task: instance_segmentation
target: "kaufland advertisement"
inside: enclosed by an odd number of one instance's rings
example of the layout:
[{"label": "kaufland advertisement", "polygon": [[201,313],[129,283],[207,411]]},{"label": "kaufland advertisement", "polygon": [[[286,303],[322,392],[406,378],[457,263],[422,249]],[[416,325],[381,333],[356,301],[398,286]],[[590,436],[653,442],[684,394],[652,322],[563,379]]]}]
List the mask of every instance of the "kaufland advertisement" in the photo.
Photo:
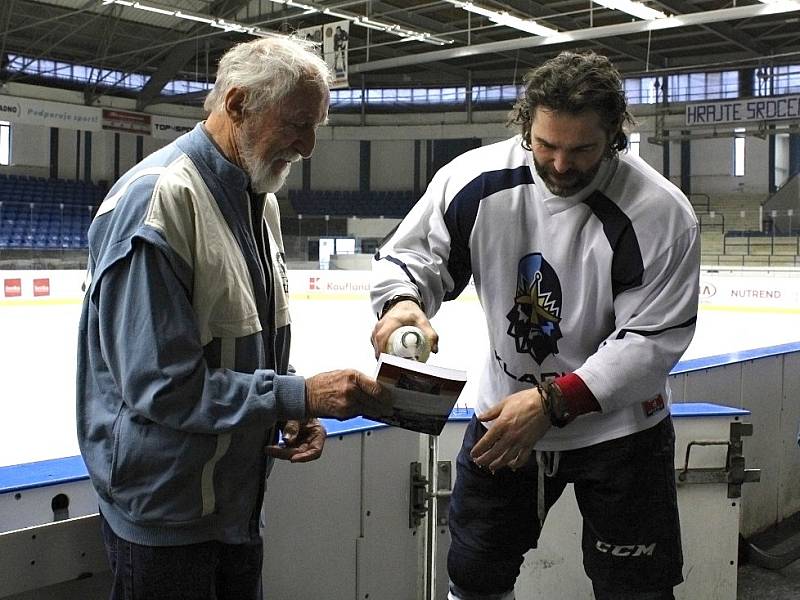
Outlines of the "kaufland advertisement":
[{"label": "kaufland advertisement", "polygon": [[[704,270],[701,275],[699,301],[701,309],[714,310],[756,310],[800,313],[800,274],[792,272],[765,274],[761,272],[752,272],[730,275]],[[0,293],[0,303],[29,302],[58,302],[69,303],[80,302],[83,297],[83,285],[87,274],[83,271],[52,270],[48,271],[18,270],[0,271],[0,280],[4,284]],[[290,295],[293,300],[363,300],[369,296],[370,276],[369,271],[355,271],[295,270],[288,273]],[[474,286],[471,282],[458,299],[474,299],[476,295]]]}]

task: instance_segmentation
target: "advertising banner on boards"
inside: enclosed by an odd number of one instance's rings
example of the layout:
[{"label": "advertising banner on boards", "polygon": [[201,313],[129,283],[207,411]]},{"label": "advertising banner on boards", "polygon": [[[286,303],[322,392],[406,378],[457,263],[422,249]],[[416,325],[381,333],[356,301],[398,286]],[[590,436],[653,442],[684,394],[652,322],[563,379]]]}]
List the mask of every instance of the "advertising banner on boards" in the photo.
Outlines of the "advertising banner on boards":
[{"label": "advertising banner on boards", "polygon": [[100,131],[102,127],[102,112],[100,108],[35,99],[4,95],[0,95],[0,120],[5,120],[9,122],[86,131]]},{"label": "advertising banner on boards", "polygon": [[0,121],[41,126],[86,131],[96,131],[107,130],[140,135],[148,135],[158,139],[172,140],[189,131],[195,126],[198,120],[115,109],[83,106],[74,104],[55,102],[4,95],[0,95]]},{"label": "advertising banner on boards", "polygon": [[151,135],[151,115],[143,113],[133,112],[114,109],[107,109],[103,108],[102,113],[103,118],[102,125],[103,129],[143,135]]},{"label": "advertising banner on boards", "polygon": [[157,115],[151,115],[152,136],[158,139],[173,140],[190,131],[194,128],[198,121],[190,119],[176,117]]}]

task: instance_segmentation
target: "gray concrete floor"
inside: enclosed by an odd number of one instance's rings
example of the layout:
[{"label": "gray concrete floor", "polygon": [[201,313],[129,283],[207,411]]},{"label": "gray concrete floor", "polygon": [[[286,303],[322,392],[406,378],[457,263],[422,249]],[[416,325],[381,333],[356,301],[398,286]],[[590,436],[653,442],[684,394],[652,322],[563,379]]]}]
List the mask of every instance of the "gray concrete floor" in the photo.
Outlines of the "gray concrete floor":
[{"label": "gray concrete floor", "polygon": [[800,559],[783,569],[776,571],[771,571],[749,564],[741,566],[738,571],[738,577],[737,600],[800,600]]},{"label": "gray concrete floor", "polygon": [[[800,600],[800,560],[797,560],[778,570],[771,570],[758,566],[747,557],[746,550],[740,553],[738,575],[737,600]],[[800,546],[800,512],[770,530],[752,537],[749,541],[765,552],[774,555],[783,555],[791,552]]]}]

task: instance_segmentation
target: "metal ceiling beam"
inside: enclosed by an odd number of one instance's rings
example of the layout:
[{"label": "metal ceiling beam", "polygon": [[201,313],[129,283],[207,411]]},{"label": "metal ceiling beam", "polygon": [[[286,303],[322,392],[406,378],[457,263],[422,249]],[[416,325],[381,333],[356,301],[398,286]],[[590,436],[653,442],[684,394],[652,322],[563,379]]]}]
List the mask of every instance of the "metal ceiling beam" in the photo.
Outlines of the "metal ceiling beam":
[{"label": "metal ceiling beam", "polygon": [[[707,24],[706,28],[729,42],[734,44],[750,52],[757,57],[759,55],[764,56],[770,54],[770,49],[767,45],[760,42],[748,34],[741,31],[726,23]],[[682,0],[659,0],[660,4],[671,11],[676,13],[685,14],[692,11],[692,5]]]},{"label": "metal ceiling beam", "polygon": [[[472,25],[485,19],[477,17],[450,4],[450,8],[458,13],[463,13],[464,18],[467,22],[467,29],[461,31],[468,34],[472,43],[487,43],[479,41],[483,39],[491,39],[493,34],[503,35],[507,28],[490,22],[484,26],[477,26]],[[510,0],[503,4],[503,8],[512,8],[520,14],[546,20],[545,25],[557,26],[557,20],[551,10],[546,10],[541,3],[523,0]],[[512,51],[496,53],[493,62],[500,62],[504,59],[515,64],[529,64],[536,62],[538,58],[535,53],[530,52],[522,53],[519,48]],[[557,17],[562,23],[562,28],[575,27],[575,23],[563,17]],[[473,74],[480,72],[484,65],[478,65],[470,64]],[[489,68],[493,74],[497,72],[493,66]],[[513,74],[511,79],[516,79]],[[520,70],[524,73],[525,69]]]},{"label": "metal ceiling beam", "polygon": [[0,45],[0,57],[5,57],[5,49],[7,38],[7,32],[9,28],[9,23],[10,23],[15,0],[5,3],[2,17],[4,22],[3,31],[1,38]]},{"label": "metal ceiling beam", "polygon": [[[653,65],[657,68],[666,66],[666,59],[657,53],[648,51],[640,46],[621,39],[609,38],[600,40],[598,44],[610,50],[636,60],[646,67]],[[539,2],[520,0],[514,0],[509,4],[516,8],[523,14],[528,14],[537,19],[543,19],[562,29],[575,30],[578,26],[578,21],[572,18],[553,14],[553,8]]]},{"label": "metal ceiling beam", "polygon": [[[423,71],[433,73],[431,74],[444,73],[458,78],[462,81],[466,81],[469,75],[468,69],[452,65],[442,64],[438,64],[434,66],[423,65]],[[407,56],[396,50],[389,47],[382,47],[378,48],[372,48],[369,52],[376,54],[381,54],[396,57],[400,57]],[[408,74],[412,80],[415,74]],[[394,60],[393,58],[379,60]],[[352,74],[352,67],[350,71]]]},{"label": "metal ceiling beam", "polygon": [[[52,31],[48,30],[43,33],[36,39],[30,40],[26,49],[21,52],[29,56],[28,64],[45,56],[54,48],[59,46],[68,39],[84,29],[90,26],[92,22],[98,19],[100,15],[94,14],[89,18],[76,27],[68,28],[67,32],[58,39],[52,42],[43,49],[39,43],[51,36]],[[83,6],[74,10],[62,14],[57,18],[68,18],[74,15],[86,12],[94,4],[93,0],[86,0]],[[11,76],[8,80],[11,81],[25,76],[21,74]]]},{"label": "metal ceiling beam", "polygon": [[[264,19],[256,17],[241,22],[258,26],[270,26],[305,16],[296,9],[284,9],[269,13],[269,18]],[[369,53],[391,58],[405,55],[400,51],[383,44],[379,45],[364,46],[356,48],[352,43],[354,38],[361,38],[361,32],[355,33],[351,30],[350,56],[369,50]],[[416,16],[403,10],[403,14],[408,17],[408,22],[400,24],[409,27],[415,27],[419,29],[436,32],[441,24],[429,18]],[[445,64],[422,68],[426,71],[434,72],[444,72],[466,81],[468,77],[468,70],[461,67]],[[399,10],[391,5],[381,3],[378,7],[387,9],[389,13],[393,14]],[[347,4],[329,5],[333,9],[343,8],[351,12]],[[371,13],[372,18],[381,20],[384,13]],[[363,28],[363,38],[364,40],[371,30]],[[403,44],[403,39],[396,39],[395,44]],[[314,5],[321,9],[323,5],[315,1]]]},{"label": "metal ceiling beam", "polygon": [[368,15],[379,20],[386,19],[392,22],[397,22],[396,17],[400,18],[399,24],[408,26],[412,26],[422,30],[426,30],[437,35],[444,34],[444,31],[440,31],[442,23],[429,17],[411,12],[407,7],[400,7],[378,0],[371,1],[372,10],[372,14]]},{"label": "metal ceiling beam", "polygon": [[702,25],[796,11],[800,10],[800,2],[787,0],[778,3],[762,4],[692,13],[654,20],[640,21],[604,26],[587,28],[580,30],[565,32],[546,37],[532,36],[510,40],[480,44],[458,48],[454,48],[359,64],[350,66],[350,73],[358,73],[395,68],[437,61],[443,61],[469,57],[482,54],[503,52],[519,49],[563,44],[673,28]]},{"label": "metal ceiling beam", "polygon": [[[373,0],[371,16],[379,20],[386,19],[394,23],[396,15],[400,17],[400,24],[411,28],[430,32],[436,35],[443,34],[440,30],[441,23],[432,18],[410,12],[406,9],[384,2]],[[452,65],[437,65],[429,68],[425,66],[425,71],[434,74],[438,72],[444,72],[466,83],[469,77],[469,71],[465,68]],[[399,56],[404,56],[400,51],[390,47],[384,47],[380,50],[371,48],[370,52],[378,53],[383,52]]]},{"label": "metal ceiling beam", "polygon": [[[98,40],[107,39],[119,45],[124,38],[129,38],[124,31],[112,31],[118,19],[105,16],[105,12],[94,11],[101,4],[96,0],[86,0],[83,5],[72,8],[29,1],[17,1],[14,5],[13,21],[4,31],[7,41],[6,50],[21,54],[29,59],[52,58],[68,62],[125,71],[126,67],[118,62],[109,63],[102,49],[98,50]],[[138,54],[150,47],[152,38],[146,38],[141,34],[142,28],[137,27]],[[31,76],[21,72],[10,75],[10,79],[21,79]],[[42,73],[45,77],[53,73]],[[54,41],[56,34],[61,36]]]},{"label": "metal ceiling beam", "polygon": [[[97,55],[102,65],[103,57],[107,55],[111,47],[115,32],[121,20],[121,10],[118,10],[113,21],[113,26],[109,27],[105,22],[103,29],[104,35],[100,38],[97,50]],[[83,92],[84,94],[84,101],[86,105],[92,105],[95,100],[101,95],[97,93],[98,86],[103,80],[101,69],[96,69],[97,76],[89,81]]]},{"label": "metal ceiling beam", "polygon": [[[71,17],[82,12],[89,10],[90,5],[94,4],[94,0],[90,0],[81,8],[72,9],[54,5],[48,5],[47,9],[56,15],[42,19],[32,17],[26,21],[25,25],[9,29],[3,32],[5,36],[28,30],[38,28],[42,25]],[[21,8],[30,9],[31,15],[42,10],[41,2],[31,1],[18,3]],[[10,3],[10,7],[14,7],[14,3]]]},{"label": "metal ceiling beam", "polygon": [[[453,26],[453,22],[443,22],[427,16],[412,12],[405,8],[400,8],[383,1],[373,0],[372,5],[375,16],[378,20],[392,21],[399,17],[400,21],[422,30],[431,31],[438,35],[454,37],[446,29],[442,29],[443,24]],[[443,63],[439,63],[429,70],[432,74],[445,73],[456,76],[460,73],[462,83],[466,83],[470,77],[470,70],[474,79],[476,73],[480,71],[480,66],[470,65],[469,69]],[[508,61],[525,63],[534,60],[527,55],[520,55],[519,50],[506,53],[498,53],[498,56]],[[534,2],[525,2],[524,9],[509,3],[523,14],[529,13],[533,16],[537,11],[544,12],[541,4]],[[491,39],[491,34],[501,28],[492,27],[478,34],[474,28],[470,30],[473,41],[481,36],[485,39]],[[456,13],[463,12],[455,6],[448,5]],[[422,5],[422,10],[429,9],[434,5]],[[468,21],[470,13],[464,12],[464,18]],[[467,30],[463,30],[458,33],[466,34]],[[419,75],[415,74],[414,78],[415,82]],[[492,73],[497,72],[492,67]]]},{"label": "metal ceiling beam", "polygon": [[[175,77],[179,70],[183,68],[197,53],[197,44],[195,39],[190,39],[160,52],[167,55],[156,72],[152,74],[147,83],[137,97],[136,104],[137,110],[143,110],[158,97],[165,85]],[[218,0],[209,7],[209,14],[223,18],[229,18],[247,5],[250,0]],[[186,35],[192,37],[198,32],[206,29],[206,25],[196,25]]]}]

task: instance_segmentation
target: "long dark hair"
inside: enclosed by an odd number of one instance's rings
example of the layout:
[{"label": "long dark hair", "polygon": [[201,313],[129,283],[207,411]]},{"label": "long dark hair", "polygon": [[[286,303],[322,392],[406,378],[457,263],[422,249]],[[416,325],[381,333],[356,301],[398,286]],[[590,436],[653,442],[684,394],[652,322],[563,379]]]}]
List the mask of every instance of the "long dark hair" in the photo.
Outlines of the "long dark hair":
[{"label": "long dark hair", "polygon": [[524,148],[530,150],[532,120],[538,107],[545,107],[550,110],[578,114],[586,110],[593,110],[598,114],[610,141],[606,154],[610,156],[627,147],[628,139],[623,127],[636,124],[628,109],[620,74],[607,58],[593,52],[577,53],[566,51],[538,67],[531,69],[524,77],[525,89],[511,111],[507,124],[519,124]]}]

